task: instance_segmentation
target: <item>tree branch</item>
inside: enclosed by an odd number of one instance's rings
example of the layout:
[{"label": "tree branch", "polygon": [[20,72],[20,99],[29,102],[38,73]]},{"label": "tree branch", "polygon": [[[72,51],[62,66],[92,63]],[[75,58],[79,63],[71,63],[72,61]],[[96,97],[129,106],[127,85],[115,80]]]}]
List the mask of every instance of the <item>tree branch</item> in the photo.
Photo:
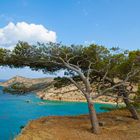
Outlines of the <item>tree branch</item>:
[{"label": "tree branch", "polygon": [[67,78],[80,90],[85,96],[85,90],[80,86],[82,85],[80,85],[76,82],[72,79],[74,78],[68,77]]}]

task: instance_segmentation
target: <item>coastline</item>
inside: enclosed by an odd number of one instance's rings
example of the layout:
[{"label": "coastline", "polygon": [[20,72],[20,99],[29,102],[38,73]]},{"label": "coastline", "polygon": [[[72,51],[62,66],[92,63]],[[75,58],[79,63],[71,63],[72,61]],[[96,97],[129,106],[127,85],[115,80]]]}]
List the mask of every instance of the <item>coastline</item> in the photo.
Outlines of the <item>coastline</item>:
[{"label": "coastline", "polygon": [[[86,100],[85,98],[79,90],[72,84],[69,85],[64,87],[58,88],[54,87],[54,83],[53,78],[44,78],[32,79],[19,76],[16,76],[6,81],[0,82],[0,85],[6,88],[14,83],[23,83],[29,88],[30,88],[35,85],[41,86],[39,85],[41,84],[48,85],[41,88],[32,92],[36,93],[36,97],[37,96],[43,100],[57,101],[74,102],[86,102]],[[93,100],[94,103],[107,104],[117,105],[116,104],[115,99],[114,99],[111,97],[101,96]],[[119,104],[123,104],[121,100],[119,100]],[[94,95],[97,94],[93,92],[92,94]]]},{"label": "coastline", "polygon": [[[85,103],[88,101],[84,100],[78,100],[80,101],[76,100],[63,100],[51,99],[52,100],[45,99],[41,99],[44,101],[57,101],[62,102],[60,101],[65,102],[72,102],[83,103],[81,102]],[[116,105],[116,103],[114,102],[104,102],[99,100],[97,101],[98,100],[95,101],[93,100],[94,103],[105,104]],[[124,103],[119,103],[119,105],[124,105]],[[35,95],[40,98],[37,94]]]},{"label": "coastline", "polygon": [[[45,101],[45,100],[48,101],[46,100],[51,101],[55,101],[70,102],[82,102],[86,103],[87,102],[84,96],[83,96],[79,91],[77,95],[72,95],[73,94],[75,93],[70,93],[71,96],[70,97],[68,96],[64,98],[65,95],[61,95],[61,99],[59,96],[60,95],[56,95],[55,91],[51,93],[51,95],[48,94],[48,96],[46,93],[39,91],[40,92],[35,92],[37,97]],[[113,98],[107,98],[107,101],[102,101],[106,99],[106,98],[107,97],[103,96],[95,99],[93,99],[94,104],[95,103],[106,104],[117,105],[117,104],[114,100]],[[125,104],[120,100],[119,102],[119,106],[120,104],[121,106]],[[62,94],[61,91],[59,94]],[[81,97],[82,95],[82,99]]]}]

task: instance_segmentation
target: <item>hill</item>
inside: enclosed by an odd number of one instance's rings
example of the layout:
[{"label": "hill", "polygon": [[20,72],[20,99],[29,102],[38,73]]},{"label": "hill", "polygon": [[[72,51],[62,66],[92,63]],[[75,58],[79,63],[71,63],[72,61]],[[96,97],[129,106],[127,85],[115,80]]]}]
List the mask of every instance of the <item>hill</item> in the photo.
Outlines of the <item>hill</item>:
[{"label": "hill", "polygon": [[14,83],[18,82],[26,84],[31,85],[44,82],[52,82],[53,80],[53,78],[37,78],[33,79],[20,76],[16,76],[6,81],[2,82],[0,82],[0,85],[6,87]]},{"label": "hill", "polygon": [[[4,87],[4,91],[7,92],[14,94],[23,94],[31,92],[36,92],[38,96],[42,99],[47,100],[53,100],[70,101],[76,101],[81,102],[86,101],[85,97],[81,93],[73,84],[70,84],[66,86],[63,86],[60,88],[55,87],[55,85],[56,81],[52,78],[39,78],[33,79],[27,78],[20,76],[16,76],[4,82],[1,82],[0,85]],[[93,101],[96,101],[94,102],[111,103],[115,103],[115,101],[113,98],[109,97],[102,96]],[[94,94],[96,93],[91,93]]]},{"label": "hill", "polygon": [[4,91],[11,93],[21,93],[21,92],[23,93],[32,91],[36,91],[41,90],[47,87],[53,82],[53,78],[39,78],[33,79],[27,78],[20,76],[16,76],[4,82],[1,82],[0,85],[4,87]]}]

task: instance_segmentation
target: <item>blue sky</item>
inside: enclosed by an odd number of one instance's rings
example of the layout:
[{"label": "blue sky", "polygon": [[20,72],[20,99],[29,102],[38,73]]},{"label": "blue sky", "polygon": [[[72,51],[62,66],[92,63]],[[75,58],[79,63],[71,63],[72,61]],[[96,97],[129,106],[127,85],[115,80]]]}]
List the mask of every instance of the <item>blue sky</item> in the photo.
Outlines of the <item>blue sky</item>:
[{"label": "blue sky", "polygon": [[[140,39],[140,0],[0,0],[0,29],[6,26],[11,22],[15,24],[18,22],[25,22],[29,24],[33,23],[37,25],[40,24],[44,26],[47,29],[55,32],[57,37],[55,41],[61,41],[66,44],[80,44],[95,43],[107,46],[108,47],[118,46],[125,49],[139,49]],[[29,70],[27,68],[22,70],[18,69],[18,70],[14,69],[2,68],[0,71],[0,79],[6,79],[11,77],[15,75],[20,75],[30,77],[42,77],[46,76],[41,73],[33,72],[33,73]]]}]

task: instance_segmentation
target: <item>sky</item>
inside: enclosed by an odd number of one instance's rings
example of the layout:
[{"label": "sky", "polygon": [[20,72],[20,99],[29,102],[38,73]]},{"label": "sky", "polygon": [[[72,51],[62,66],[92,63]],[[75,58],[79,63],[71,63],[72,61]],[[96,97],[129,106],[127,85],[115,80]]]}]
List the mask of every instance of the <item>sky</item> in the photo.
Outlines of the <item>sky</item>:
[{"label": "sky", "polygon": [[[7,48],[11,49],[19,40],[28,42],[32,44],[38,42],[36,41],[45,42],[49,41],[56,42],[61,42],[65,44],[84,44],[86,45],[92,43],[103,45],[109,48],[114,47],[118,47],[131,50],[135,49],[139,49],[140,39],[140,0],[0,0],[0,47]],[[23,69],[0,68],[0,79],[7,79],[17,75],[33,78],[44,77],[51,76],[41,73],[43,72],[34,72],[27,68]]]}]

